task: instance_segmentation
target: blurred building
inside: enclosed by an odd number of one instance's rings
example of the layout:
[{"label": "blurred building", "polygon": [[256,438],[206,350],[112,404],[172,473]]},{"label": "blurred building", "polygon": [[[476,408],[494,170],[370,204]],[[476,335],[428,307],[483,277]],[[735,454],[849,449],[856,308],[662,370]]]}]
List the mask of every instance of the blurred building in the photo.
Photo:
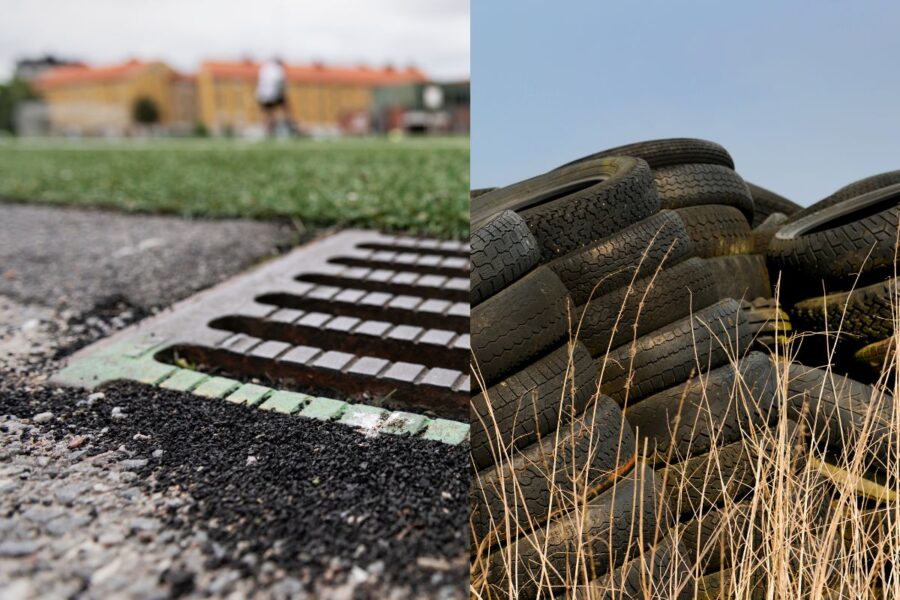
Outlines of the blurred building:
[{"label": "blurred building", "polygon": [[[61,64],[55,59],[22,63],[23,73],[33,76],[33,87],[41,94],[41,102],[20,111],[21,131],[62,135],[127,135],[135,132],[188,133],[202,123],[212,134],[263,134],[265,118],[255,98],[259,64],[251,61],[205,61],[196,76],[181,73],[161,62],[131,61],[117,65],[98,67],[79,64]],[[313,135],[332,134],[360,135],[374,132],[403,131],[409,133],[469,133],[469,82],[434,83],[416,68],[337,67],[315,64],[286,66],[286,101],[291,120],[302,132]],[[157,119],[151,128],[137,122],[137,103],[152,103]]]},{"label": "blurred building", "polygon": [[470,116],[470,86],[468,81],[446,83],[430,82],[417,82],[379,87],[375,90],[372,108],[373,130],[383,133],[391,131],[401,131],[405,133],[468,133]]},{"label": "blurred building", "polygon": [[16,61],[13,78],[31,82],[40,76],[45,72],[56,67],[81,65],[82,63],[60,58],[49,54],[41,57],[24,58]]},{"label": "blurred building", "polygon": [[172,71],[169,82],[171,98],[171,125],[179,129],[193,129],[199,121],[199,102],[197,80],[195,75]]},{"label": "blurred building", "polygon": [[133,60],[123,64],[103,67],[76,65],[56,67],[45,71],[34,80],[34,86],[41,95],[47,107],[50,131],[57,134],[124,135],[139,127],[135,115],[135,107],[139,100],[152,103],[158,114],[156,126],[168,131],[189,130],[198,122],[196,82],[194,78],[177,72],[162,62],[146,62]]},{"label": "blurred building", "polygon": [[13,120],[15,131],[17,135],[27,137],[45,136],[51,133],[48,108],[45,103],[39,100],[26,100],[15,104],[13,115]]},{"label": "blurred building", "polygon": [[[371,129],[369,121],[375,92],[379,87],[426,82],[427,77],[416,68],[397,69],[390,67],[376,69],[365,66],[353,67],[336,67],[315,63],[308,65],[287,65],[286,70],[287,87],[286,97],[291,119],[301,130],[310,133],[366,133]],[[200,103],[200,119],[210,131],[221,133],[228,131],[236,132],[261,127],[264,120],[255,97],[257,75],[260,65],[251,61],[235,62],[208,61],[202,64],[198,77],[198,91]]]}]

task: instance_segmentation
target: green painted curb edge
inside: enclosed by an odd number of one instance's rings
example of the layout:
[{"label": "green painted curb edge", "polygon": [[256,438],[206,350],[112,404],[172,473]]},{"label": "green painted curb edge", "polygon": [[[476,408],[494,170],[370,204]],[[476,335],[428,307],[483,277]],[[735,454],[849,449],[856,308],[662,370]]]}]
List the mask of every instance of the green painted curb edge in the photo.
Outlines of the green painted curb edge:
[{"label": "green painted curb edge", "polygon": [[51,382],[61,385],[91,389],[116,380],[129,380],[173,390],[189,392],[201,397],[222,399],[235,403],[323,421],[333,421],[362,430],[366,434],[409,435],[453,445],[459,444],[468,438],[470,427],[468,423],[429,417],[401,411],[389,411],[375,407],[279,390],[256,384],[245,384],[225,377],[209,376],[199,372],[159,362],[153,356],[165,346],[166,340],[137,335],[134,340],[110,344],[92,354],[66,366],[51,378]]}]

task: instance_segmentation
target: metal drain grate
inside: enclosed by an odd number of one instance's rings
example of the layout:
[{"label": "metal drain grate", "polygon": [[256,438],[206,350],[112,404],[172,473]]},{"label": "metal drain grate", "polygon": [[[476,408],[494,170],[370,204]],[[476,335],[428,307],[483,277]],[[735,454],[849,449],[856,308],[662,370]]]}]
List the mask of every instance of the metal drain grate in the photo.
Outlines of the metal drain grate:
[{"label": "metal drain grate", "polygon": [[[457,437],[467,419],[470,393],[469,360],[469,249],[466,243],[391,236],[365,231],[346,231],[308,245],[175,305],[172,309],[83,350],[54,378],[58,383],[91,387],[116,379],[134,379],[206,395],[304,414],[313,400],[338,399],[341,406],[365,405],[367,415],[381,414],[384,424],[391,420],[390,411],[409,411],[409,417],[423,416],[422,431],[433,421],[446,428],[448,419],[459,423],[451,437]],[[280,392],[263,386],[248,387],[249,379],[260,380]],[[327,411],[328,415],[346,420],[345,410]]]}]

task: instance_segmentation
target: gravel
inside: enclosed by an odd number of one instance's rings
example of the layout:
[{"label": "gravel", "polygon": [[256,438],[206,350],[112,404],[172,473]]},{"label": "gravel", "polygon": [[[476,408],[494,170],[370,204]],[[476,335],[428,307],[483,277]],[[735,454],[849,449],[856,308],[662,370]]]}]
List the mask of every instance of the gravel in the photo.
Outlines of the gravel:
[{"label": "gravel", "polygon": [[132,493],[137,477],[121,469],[119,452],[97,452],[93,454],[69,450],[67,441],[32,421],[7,414],[0,422],[0,481],[8,483],[0,499],[0,588],[9,598],[68,597],[100,598],[107,597],[158,598],[170,596],[171,589],[160,581],[160,575],[172,565],[202,565],[204,561],[203,540],[188,532],[177,532],[180,544],[164,543],[157,536],[141,540],[130,532],[129,524],[132,520],[149,518],[165,508],[162,495]]},{"label": "gravel", "polygon": [[46,411],[48,412],[43,412],[36,415],[31,419],[35,423],[40,424],[48,422],[52,420],[54,416],[52,412]]},{"label": "gravel", "polygon": [[77,313],[72,310],[23,303],[0,294],[0,364],[23,377],[40,378],[55,368],[56,362],[82,347],[149,315],[152,311],[135,308],[123,300],[105,299],[100,305]]},{"label": "gravel", "polygon": [[[54,595],[70,588],[87,597],[123,596],[149,598],[183,593],[196,595],[305,593],[318,597],[465,597],[468,583],[467,534],[468,448],[393,436],[368,438],[345,426],[319,423],[125,382],[104,388],[104,396],[88,403],[85,391],[0,386],[0,467],[0,485],[9,487],[0,502],[0,586],[28,583],[30,595]],[[39,424],[23,416],[51,412],[57,417]],[[130,417],[124,421],[111,418],[113,406],[125,407]],[[73,439],[82,439],[75,449],[70,448]]]}]

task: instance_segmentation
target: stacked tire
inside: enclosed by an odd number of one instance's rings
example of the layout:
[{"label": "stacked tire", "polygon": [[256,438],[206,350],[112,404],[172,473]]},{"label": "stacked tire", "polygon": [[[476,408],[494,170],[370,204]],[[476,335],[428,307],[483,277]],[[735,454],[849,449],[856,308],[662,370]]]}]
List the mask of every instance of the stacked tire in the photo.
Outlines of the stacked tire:
[{"label": "stacked tire", "polygon": [[[647,593],[647,557],[652,557],[653,578],[686,582],[665,596],[726,593],[736,540],[753,547],[763,530],[752,510],[760,446],[747,447],[748,432],[770,432],[763,439],[789,439],[790,468],[802,468],[812,445],[836,464],[858,455],[886,491],[884,466],[900,443],[892,426],[893,398],[850,377],[836,381],[827,371],[783,360],[771,352],[793,327],[820,333],[836,323],[847,338],[838,354],[881,366],[896,343],[897,282],[894,276],[900,172],[887,173],[853,183],[808,209],[741,179],[728,152],[718,144],[694,139],[669,139],[627,145],[597,153],[511,186],[479,190],[472,205],[472,326],[473,370],[483,391],[472,400],[473,536],[483,585],[501,595],[528,598],[567,591],[574,570],[588,574],[597,597],[644,597]],[[773,297],[771,272],[779,282],[791,319]],[[835,467],[826,461],[819,470],[831,477]]]},{"label": "stacked tire", "polygon": [[874,367],[870,372],[881,372],[893,347],[897,318],[898,283],[896,271],[898,224],[900,220],[900,171],[867,178],[850,185],[794,216],[774,234],[768,249],[769,264],[773,270],[781,273],[783,300],[789,307],[793,323],[800,330],[822,334],[813,354],[807,360],[822,363],[832,360],[840,370],[865,378],[865,366]]},{"label": "stacked tire", "polygon": [[[627,581],[630,561],[644,553],[660,553],[671,570],[684,569],[683,547],[665,541],[664,531],[686,516],[667,506],[673,499],[659,474],[687,464],[696,480],[710,452],[726,447],[738,464],[745,455],[738,435],[741,424],[773,425],[770,394],[774,381],[768,356],[748,352],[763,332],[772,293],[764,256],[760,254],[750,224],[757,217],[750,189],[733,169],[731,157],[721,146],[700,140],[678,139],[633,144],[593,155],[517,184],[480,193],[472,204],[472,328],[473,370],[483,390],[472,401],[473,544],[489,549],[483,571],[488,585],[498,590],[514,590],[521,598],[534,597],[542,586],[558,592],[567,582],[545,578],[539,587],[533,577],[546,553],[534,549],[552,547],[556,573],[566,574],[572,556],[571,519],[587,518],[590,545],[596,533],[600,539],[590,571],[596,585]],[[718,413],[701,412],[708,429],[727,427],[734,435],[719,440],[698,430],[664,431],[662,425],[681,417],[673,409],[700,412],[700,387],[719,390]],[[749,380],[759,408],[734,413],[724,400],[736,380]],[[575,514],[560,497],[588,498],[586,513]],[[618,540],[609,531],[632,530],[639,522],[647,534]],[[650,445],[653,461],[636,467],[636,448]],[[718,498],[695,497],[697,511],[722,500]],[[740,486],[721,493],[740,496],[748,490]],[[637,503],[615,504],[630,494]],[[687,395],[688,404],[674,401]]]},{"label": "stacked tire", "polygon": [[[583,344],[570,338],[574,304],[567,288],[547,262],[555,253],[593,241],[593,236],[616,232],[617,223],[627,226],[657,209],[648,167],[633,159],[615,159],[584,166],[573,176],[589,178],[579,188],[563,176],[530,182],[481,194],[473,206],[493,207],[472,233],[472,326],[473,371],[485,390],[472,399],[471,455],[474,467],[471,522],[474,544],[489,548],[482,570],[487,586],[499,592],[512,589],[519,598],[536,597],[541,589],[560,590],[566,587],[565,575],[573,557],[575,517],[565,496],[576,494],[589,500],[585,508],[592,559],[591,572],[602,578],[628,577],[624,564],[646,548],[626,532],[639,522],[650,538],[656,529],[656,482],[652,469],[635,469],[635,445],[632,430],[625,421],[620,407],[609,397],[597,394],[596,364]],[[570,217],[586,223],[577,237],[564,236],[564,224]],[[545,560],[557,575],[538,583],[533,575]]]},{"label": "stacked tire", "polygon": [[[864,178],[785,218],[773,234],[767,250],[770,270],[780,280],[781,300],[789,312],[794,327],[802,334],[794,351],[797,361],[786,365],[787,411],[807,429],[811,444],[818,447],[820,473],[841,486],[852,480],[858,504],[877,506],[886,501],[896,502],[896,448],[900,447],[895,424],[897,412],[889,389],[894,389],[897,336],[898,284],[896,276],[897,238],[900,225],[900,170]],[[875,543],[884,538],[875,523],[863,528]]]},{"label": "stacked tire", "polygon": [[638,143],[609,150],[562,167],[566,168],[621,152],[643,160],[650,166],[661,210],[619,232],[549,263],[572,294],[580,320],[579,338],[599,365],[601,390],[627,409],[652,395],[676,387],[695,376],[739,359],[753,344],[758,333],[743,301],[772,298],[764,256],[755,253],[750,224],[755,209],[749,188],[733,169],[734,163],[725,148],[704,140],[674,139]]}]

